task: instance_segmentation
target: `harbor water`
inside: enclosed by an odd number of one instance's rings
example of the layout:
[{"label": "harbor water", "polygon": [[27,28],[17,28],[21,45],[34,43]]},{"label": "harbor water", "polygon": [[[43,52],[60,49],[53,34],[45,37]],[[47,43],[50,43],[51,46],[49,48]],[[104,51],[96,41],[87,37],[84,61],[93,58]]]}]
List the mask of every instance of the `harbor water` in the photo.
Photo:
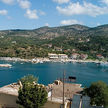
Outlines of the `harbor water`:
[{"label": "harbor water", "polygon": [[59,78],[62,78],[63,71],[65,70],[66,78],[70,77],[68,76],[73,76],[77,78],[75,83],[82,84],[83,87],[88,86],[93,82],[101,80],[107,83],[108,85],[108,66],[105,66],[94,63],[42,63],[34,64],[32,63],[18,62],[0,61],[0,64],[10,64],[13,66],[10,68],[4,67],[0,67],[0,87],[4,86],[8,84],[16,82],[22,77],[26,75],[31,74],[39,78],[39,83],[41,83],[47,85],[50,83],[53,83],[53,81]]}]

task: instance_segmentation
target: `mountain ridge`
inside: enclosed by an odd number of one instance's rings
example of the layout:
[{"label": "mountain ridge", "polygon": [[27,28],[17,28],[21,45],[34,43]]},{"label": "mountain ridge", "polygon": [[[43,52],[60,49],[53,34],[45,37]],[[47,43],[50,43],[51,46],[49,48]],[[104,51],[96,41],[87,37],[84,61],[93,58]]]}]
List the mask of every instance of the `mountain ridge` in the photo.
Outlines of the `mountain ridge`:
[{"label": "mountain ridge", "polygon": [[14,36],[29,37],[33,37],[41,39],[51,39],[62,36],[72,37],[73,36],[93,36],[91,35],[97,36],[108,35],[108,24],[103,25],[95,27],[90,27],[82,25],[76,24],[72,25],[62,26],[54,27],[50,27],[46,26],[35,29],[29,30],[24,29],[20,29],[4,30],[0,30],[0,36]]}]

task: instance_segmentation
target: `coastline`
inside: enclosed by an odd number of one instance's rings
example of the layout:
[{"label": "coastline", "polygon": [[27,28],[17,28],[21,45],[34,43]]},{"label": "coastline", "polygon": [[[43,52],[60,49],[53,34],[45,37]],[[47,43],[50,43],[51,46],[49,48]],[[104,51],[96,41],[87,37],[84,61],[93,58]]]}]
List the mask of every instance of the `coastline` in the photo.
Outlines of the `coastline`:
[{"label": "coastline", "polygon": [[42,58],[38,58],[28,59],[24,59],[13,57],[0,57],[0,60],[8,61],[19,62],[25,62],[38,63],[51,62],[57,62],[66,63],[70,62],[71,64],[71,62],[76,63],[74,62],[79,63],[93,63],[102,64],[100,63],[104,64],[102,63],[108,64],[108,62],[106,61],[99,61],[98,59],[96,60],[87,59],[85,60],[78,59],[80,60],[68,59],[70,58],[66,59],[56,59]]}]

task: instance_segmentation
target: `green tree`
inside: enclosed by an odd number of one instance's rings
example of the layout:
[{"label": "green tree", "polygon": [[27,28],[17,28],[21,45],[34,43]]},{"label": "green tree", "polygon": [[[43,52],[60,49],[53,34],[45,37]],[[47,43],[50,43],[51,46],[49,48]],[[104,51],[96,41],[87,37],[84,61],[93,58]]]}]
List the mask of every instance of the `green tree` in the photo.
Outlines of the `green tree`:
[{"label": "green tree", "polygon": [[18,94],[19,92],[18,99],[16,102],[19,106],[19,108],[39,108],[44,105],[47,101],[47,92],[44,86],[37,84],[33,84],[33,82],[31,83],[32,82],[26,83],[28,82],[22,84],[24,85],[21,87],[20,88]]},{"label": "green tree", "polygon": [[38,82],[38,78],[37,78],[32,75],[29,75],[25,76],[18,81],[21,81],[22,85],[26,83],[33,83],[33,82],[37,83]]},{"label": "green tree", "polygon": [[102,106],[102,105],[106,107],[104,108],[108,108],[108,85],[105,83],[101,81],[97,81],[99,82],[92,83],[90,87],[85,89],[84,91],[86,95],[87,94],[91,99],[91,105],[93,105]]}]

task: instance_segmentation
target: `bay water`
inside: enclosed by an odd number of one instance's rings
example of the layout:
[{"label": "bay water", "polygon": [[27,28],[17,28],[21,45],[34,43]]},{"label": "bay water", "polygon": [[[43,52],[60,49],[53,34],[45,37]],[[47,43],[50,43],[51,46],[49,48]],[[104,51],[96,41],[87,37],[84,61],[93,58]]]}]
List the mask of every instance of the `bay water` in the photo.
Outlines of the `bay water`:
[{"label": "bay water", "polygon": [[87,87],[93,82],[95,82],[101,80],[107,83],[108,85],[108,66],[102,66],[95,63],[42,63],[34,64],[32,63],[18,62],[0,61],[0,64],[11,64],[12,66],[13,67],[9,68],[0,67],[0,87],[7,85],[11,83],[17,82],[20,78],[25,76],[26,75],[31,74],[39,78],[39,83],[47,85],[50,83],[53,83],[55,79],[62,78],[63,72],[65,69],[66,78],[70,77],[68,76],[73,76],[77,78],[76,82],[74,83],[82,84],[83,87],[87,86]]}]

